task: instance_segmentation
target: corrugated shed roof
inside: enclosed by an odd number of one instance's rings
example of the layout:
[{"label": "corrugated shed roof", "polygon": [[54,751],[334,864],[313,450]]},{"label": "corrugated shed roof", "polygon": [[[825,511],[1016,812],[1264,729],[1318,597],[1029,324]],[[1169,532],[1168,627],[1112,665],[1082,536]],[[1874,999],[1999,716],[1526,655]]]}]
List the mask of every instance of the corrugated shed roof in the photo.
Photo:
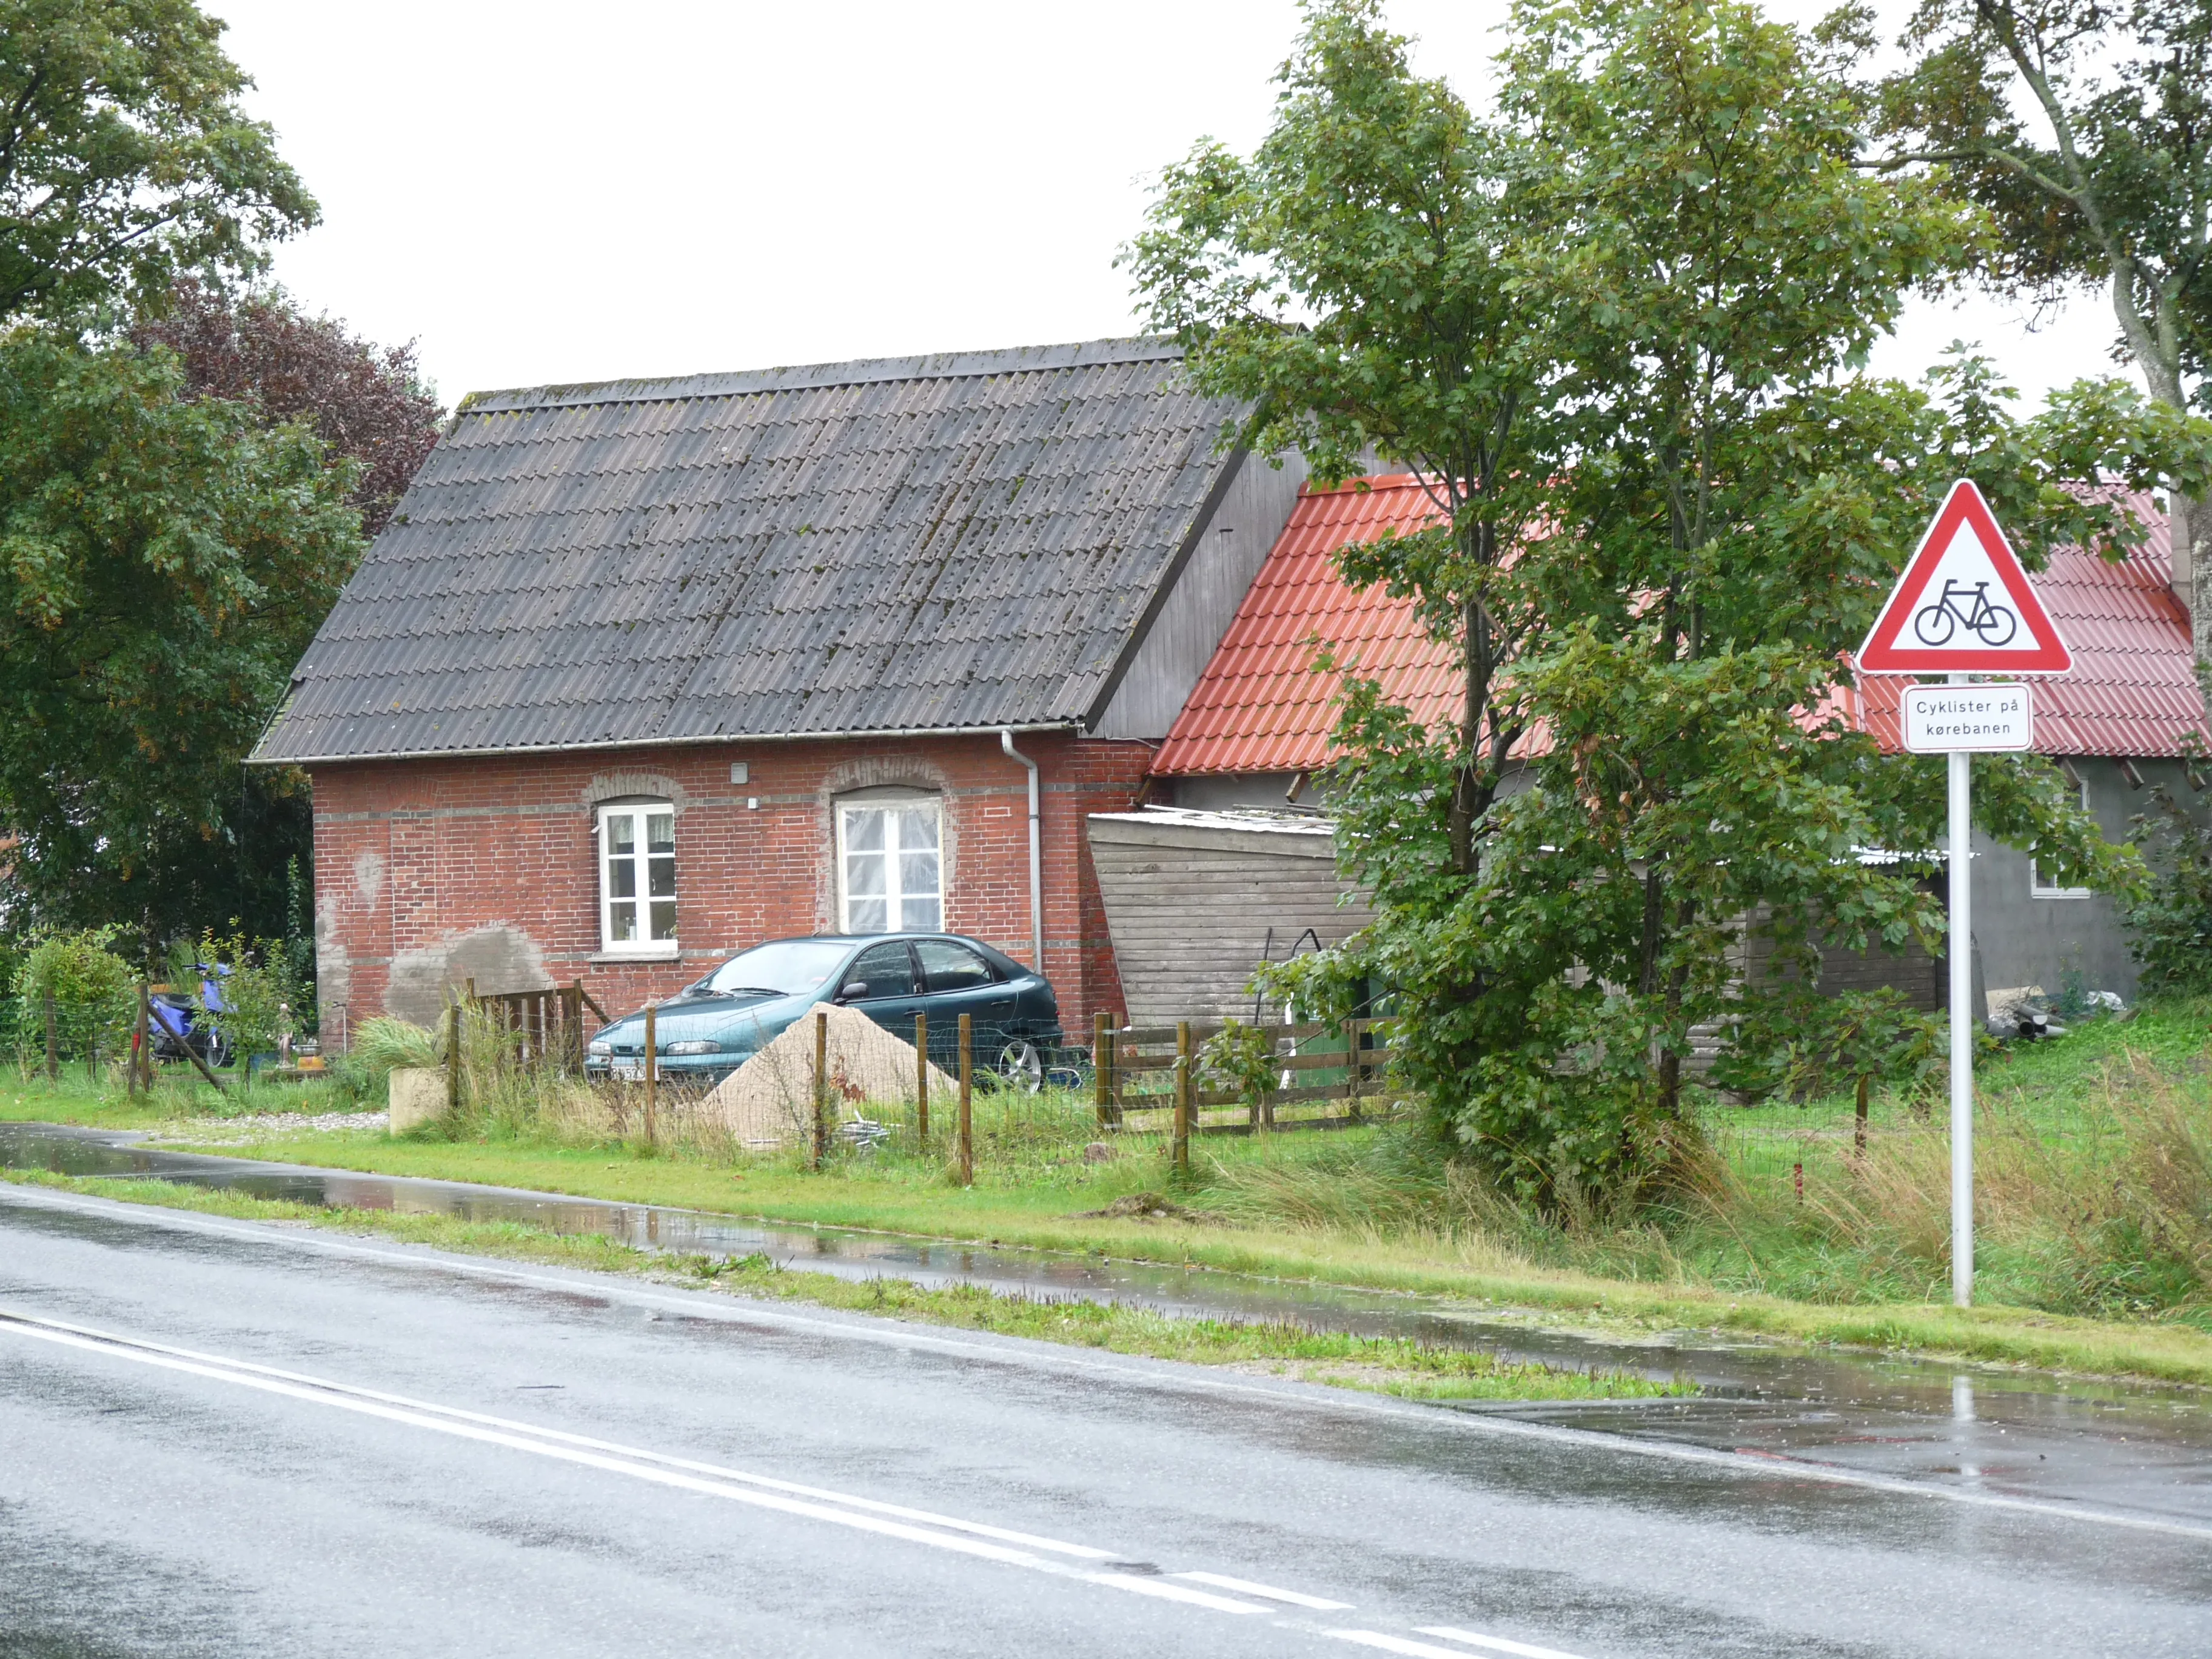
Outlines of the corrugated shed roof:
[{"label": "corrugated shed roof", "polygon": [[291,694],[254,758],[279,763],[835,733],[1071,724],[1092,714],[1155,589],[1170,574],[1233,460],[1213,451],[1230,405],[1189,387],[1176,347],[1153,339],[1112,342],[484,394],[467,400],[298,665]]},{"label": "corrugated shed roof", "polygon": [[1411,474],[1356,480],[1334,489],[1306,489],[1154,763],[1156,775],[1313,771],[1328,764],[1341,672],[1313,670],[1321,647],[1426,722],[1455,718],[1461,705],[1455,651],[1428,638],[1409,600],[1391,599],[1379,587],[1353,591],[1337,573],[1331,556],[1343,547],[1425,528],[1441,515]]},{"label": "corrugated shed roof", "polygon": [[[1459,714],[1455,653],[1426,637],[1408,602],[1347,587],[1330,557],[1340,547],[1433,524],[1437,510],[1411,476],[1397,475],[1306,492],[1158,757],[1153,769],[1158,775],[1299,772],[1328,765],[1340,674],[1313,672],[1317,647],[1324,642],[1429,724]],[[2212,745],[2194,675],[2187,613],[2172,590],[2169,525],[2146,499],[2134,503],[2153,530],[2147,547],[2118,564],[2080,550],[2061,550],[2032,580],[2075,653],[2073,674],[2039,683],[2035,692],[2035,750],[2049,756],[2179,757],[2191,732]],[[1874,677],[1839,690],[1847,716],[1871,731],[1887,750],[1899,749],[1898,712],[1903,678]],[[1543,746],[1540,732],[1519,745],[1524,754]]]},{"label": "corrugated shed roof", "polygon": [[[2033,695],[2034,750],[2051,757],[2182,757],[2191,736],[2212,747],[2212,734],[2195,677],[2188,613],[2172,589],[2170,524],[2146,497],[2132,503],[2152,530],[2146,547],[2116,563],[2080,549],[2060,550],[2029,580],[2074,653],[2075,670],[2066,676],[2035,681]],[[1867,676],[1849,698],[1850,713],[1889,752],[1901,749],[1899,708],[1905,677]]]}]

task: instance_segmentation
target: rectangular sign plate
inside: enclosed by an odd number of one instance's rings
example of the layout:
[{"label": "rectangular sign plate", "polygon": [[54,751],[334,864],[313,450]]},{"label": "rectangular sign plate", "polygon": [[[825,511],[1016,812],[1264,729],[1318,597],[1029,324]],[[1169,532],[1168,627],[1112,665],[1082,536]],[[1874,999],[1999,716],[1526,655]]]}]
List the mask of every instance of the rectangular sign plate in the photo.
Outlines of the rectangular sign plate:
[{"label": "rectangular sign plate", "polygon": [[2033,736],[2032,692],[2026,684],[1949,685],[1916,684],[1904,688],[1901,714],[1904,746],[1914,753],[2019,751],[2030,748]]}]

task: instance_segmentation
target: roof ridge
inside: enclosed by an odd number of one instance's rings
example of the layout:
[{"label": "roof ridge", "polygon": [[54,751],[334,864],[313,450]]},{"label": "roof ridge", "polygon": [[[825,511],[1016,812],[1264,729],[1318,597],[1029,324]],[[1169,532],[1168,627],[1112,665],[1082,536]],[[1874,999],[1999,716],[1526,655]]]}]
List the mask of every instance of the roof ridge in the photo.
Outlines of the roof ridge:
[{"label": "roof ridge", "polygon": [[1420,475],[1412,471],[1395,473],[1365,475],[1346,479],[1334,486],[1317,486],[1310,480],[1300,487],[1301,497],[1323,498],[1333,495],[1381,493],[1386,489],[1396,489],[1420,486]]},{"label": "roof ridge", "polygon": [[1013,372],[1031,372],[1177,359],[1185,354],[1173,341],[1154,337],[1121,337],[1073,343],[942,353],[665,377],[630,379],[479,392],[465,396],[455,413],[461,415],[678,399],[921,380],[969,378]]}]

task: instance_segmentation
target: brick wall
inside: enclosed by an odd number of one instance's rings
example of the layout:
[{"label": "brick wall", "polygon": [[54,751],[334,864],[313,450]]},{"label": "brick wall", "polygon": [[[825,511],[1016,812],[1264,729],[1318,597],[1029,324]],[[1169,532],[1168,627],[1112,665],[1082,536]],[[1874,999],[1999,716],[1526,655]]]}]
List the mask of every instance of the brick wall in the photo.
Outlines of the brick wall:
[{"label": "brick wall", "polygon": [[[982,939],[1024,963],[1030,957],[1025,774],[991,736],[910,740],[836,740],[322,766],[313,771],[317,927],[325,1041],[343,1047],[352,1024],[386,1010],[424,1018],[452,985],[472,978],[484,993],[582,981],[601,1006],[617,1014],[688,983],[738,950],[772,937],[835,931],[832,801],[848,790],[888,785],[924,787],[942,795],[945,928]],[[1083,822],[1091,811],[1126,810],[1141,794],[1149,746],[1037,732],[1016,740],[1041,765],[1046,965],[1073,1041],[1100,1008],[1119,1010],[1122,999]],[[610,961],[600,956],[593,809],[599,801],[638,794],[676,803],[680,957],[670,962]],[[749,768],[747,782],[731,781],[733,762]]]}]

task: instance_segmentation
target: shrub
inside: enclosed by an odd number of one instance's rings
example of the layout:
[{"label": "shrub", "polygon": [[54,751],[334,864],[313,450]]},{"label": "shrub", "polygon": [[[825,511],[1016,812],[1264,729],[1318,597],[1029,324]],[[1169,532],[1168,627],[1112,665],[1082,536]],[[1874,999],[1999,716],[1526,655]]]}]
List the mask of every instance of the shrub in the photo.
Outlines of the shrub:
[{"label": "shrub", "polygon": [[1277,1038],[1273,1033],[1231,1018],[1228,1018],[1221,1030],[1206,1042],[1199,1056],[1199,1071],[1203,1079],[1235,1091],[1249,1104],[1258,1108],[1267,1092],[1274,1086],[1282,1066],[1276,1055]]},{"label": "shrub", "polygon": [[95,928],[43,933],[36,937],[17,965],[12,989],[21,1006],[21,1030],[27,1042],[42,1042],[46,998],[54,1000],[58,1035],[64,1051],[72,1054],[118,1052],[127,1039],[136,1012],[133,972],[129,962],[109,948],[121,930],[112,924]]},{"label": "shrub", "polygon": [[[225,937],[209,931],[198,941],[194,1006],[200,1021],[220,1033],[242,1063],[254,1053],[274,1050],[282,1032],[300,1030],[295,1012],[300,995],[288,954],[281,942],[252,939],[240,931]],[[207,991],[212,985],[221,1008],[210,1006]]]},{"label": "shrub", "polygon": [[2135,836],[2154,874],[2147,894],[2127,908],[2124,917],[2134,935],[2130,952],[2144,965],[2141,981],[2145,992],[2212,993],[2212,827],[2187,811],[2164,785],[2154,787],[2152,811],[2132,818]]}]

